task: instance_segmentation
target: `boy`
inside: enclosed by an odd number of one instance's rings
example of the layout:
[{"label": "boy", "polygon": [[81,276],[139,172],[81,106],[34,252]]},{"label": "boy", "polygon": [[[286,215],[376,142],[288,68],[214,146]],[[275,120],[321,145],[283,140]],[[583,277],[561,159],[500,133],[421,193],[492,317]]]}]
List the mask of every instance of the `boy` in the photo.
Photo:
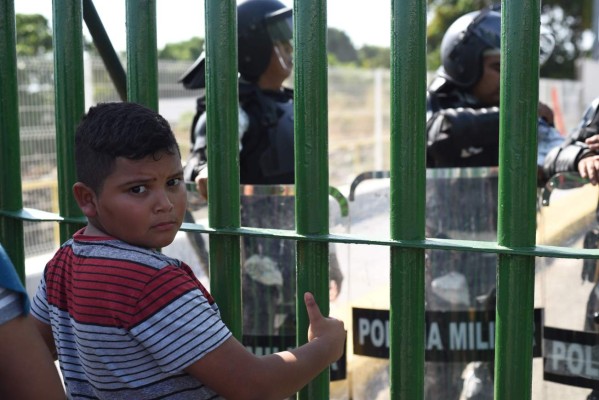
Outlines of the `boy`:
[{"label": "boy", "polygon": [[155,250],[172,242],[182,222],[186,207],[186,194],[179,150],[168,123],[157,113],[134,103],[106,103],[91,108],[78,127],[75,142],[75,153],[78,182],[72,187],[75,197],[89,224],[65,243],[48,264],[33,303],[32,311],[39,321],[38,326],[51,349],[56,349],[68,393],[73,398],[168,399],[271,399],[284,398],[296,392],[341,355],[345,335],[342,322],[322,316],[311,294],[304,295],[311,324],[308,334],[309,343],[297,349],[257,358],[235,340],[219,316],[216,303],[184,263],[168,257]]}]

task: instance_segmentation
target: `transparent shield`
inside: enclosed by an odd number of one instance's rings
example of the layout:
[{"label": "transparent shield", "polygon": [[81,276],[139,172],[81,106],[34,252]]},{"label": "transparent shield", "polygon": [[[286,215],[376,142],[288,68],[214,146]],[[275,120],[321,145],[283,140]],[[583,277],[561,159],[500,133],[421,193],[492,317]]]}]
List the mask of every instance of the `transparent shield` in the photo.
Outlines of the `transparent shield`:
[{"label": "transparent shield", "polygon": [[[242,237],[242,289],[244,345],[262,353],[267,353],[282,350],[288,347],[295,347],[296,319],[296,296],[295,241],[283,239],[256,237]],[[295,230],[295,187],[291,185],[241,185],[241,226],[250,227]],[[329,299],[331,303],[331,314],[336,313],[334,307],[344,295],[344,282],[347,271],[342,269],[344,265],[338,258],[346,258],[345,251],[332,242],[329,246]],[[331,232],[348,232],[347,200],[336,188],[330,188],[329,219]],[[331,398],[336,399],[347,398],[347,383],[345,379],[345,362],[341,361],[331,366]]]},{"label": "transparent shield", "polygon": [[[425,265],[426,332],[425,373],[425,399],[484,399],[493,397],[493,381],[495,290],[497,255],[490,253],[427,250]],[[383,336],[385,316],[377,315],[389,309],[389,249],[384,246],[352,245],[350,251],[351,278],[348,287],[353,316],[352,358],[348,368],[352,377],[352,391],[355,399],[369,399],[388,395],[388,347],[388,341]],[[473,168],[469,169],[427,169],[426,188],[426,237],[439,238],[496,242],[498,181],[497,168]],[[372,237],[388,238],[390,225],[390,183],[388,171],[373,171],[360,174],[351,185],[350,194],[351,233]],[[535,313],[539,335],[542,314],[540,310]]]},{"label": "transparent shield", "polygon": [[[597,259],[540,258],[538,262],[537,279],[542,281],[545,315],[543,338],[544,351],[542,368],[534,375],[544,383],[539,389],[538,398],[555,399],[599,399],[599,348],[599,293]],[[598,189],[580,179],[577,174],[559,174],[551,179],[541,194],[537,234],[537,243],[577,248],[599,249],[599,225],[597,219]]]}]

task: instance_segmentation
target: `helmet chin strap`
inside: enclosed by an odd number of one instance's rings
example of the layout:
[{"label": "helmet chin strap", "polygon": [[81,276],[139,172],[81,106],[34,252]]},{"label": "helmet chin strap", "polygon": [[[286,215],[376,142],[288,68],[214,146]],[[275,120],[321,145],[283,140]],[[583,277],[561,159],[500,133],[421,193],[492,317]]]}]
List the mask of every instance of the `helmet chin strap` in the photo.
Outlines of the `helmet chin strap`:
[{"label": "helmet chin strap", "polygon": [[278,43],[275,43],[273,47],[278,60],[282,68],[289,73],[291,73],[292,65],[287,61],[286,60],[281,51]]}]

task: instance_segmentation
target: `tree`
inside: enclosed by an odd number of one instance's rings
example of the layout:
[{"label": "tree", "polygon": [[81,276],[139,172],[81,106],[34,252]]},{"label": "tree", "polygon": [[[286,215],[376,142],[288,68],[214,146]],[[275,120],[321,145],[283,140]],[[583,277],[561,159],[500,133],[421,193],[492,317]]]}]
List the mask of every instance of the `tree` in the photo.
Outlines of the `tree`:
[{"label": "tree", "polygon": [[358,61],[358,54],[351,40],[345,32],[334,28],[328,28],[327,33],[327,51],[329,55],[329,60],[333,59],[340,63],[354,63]]},{"label": "tree", "polygon": [[203,50],[204,44],[204,39],[198,37],[194,37],[188,40],[176,43],[172,43],[166,44],[164,48],[158,52],[158,58],[164,59],[192,61],[198,58]]},{"label": "tree", "polygon": [[43,16],[39,14],[16,14],[16,51],[18,56],[31,56],[43,54],[52,50],[52,34],[47,19]]},{"label": "tree", "polygon": [[382,47],[369,45],[364,45],[358,50],[359,64],[361,67],[368,68],[390,68],[390,48],[386,47]]}]

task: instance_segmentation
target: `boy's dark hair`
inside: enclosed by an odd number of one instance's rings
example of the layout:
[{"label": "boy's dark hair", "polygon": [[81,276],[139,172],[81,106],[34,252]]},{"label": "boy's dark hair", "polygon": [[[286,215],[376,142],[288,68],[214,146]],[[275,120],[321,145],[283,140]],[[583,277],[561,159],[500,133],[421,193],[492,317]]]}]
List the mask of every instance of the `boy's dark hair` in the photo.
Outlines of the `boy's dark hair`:
[{"label": "boy's dark hair", "polygon": [[122,102],[101,103],[90,108],[88,112],[82,119],[77,129],[75,139],[75,156],[77,179],[99,194],[105,179],[112,172],[117,157],[122,157],[133,160],[139,160],[151,155],[155,156],[160,152],[165,151],[170,154],[181,154],[178,145],[168,122],[160,115],[154,111],[138,104]]}]

